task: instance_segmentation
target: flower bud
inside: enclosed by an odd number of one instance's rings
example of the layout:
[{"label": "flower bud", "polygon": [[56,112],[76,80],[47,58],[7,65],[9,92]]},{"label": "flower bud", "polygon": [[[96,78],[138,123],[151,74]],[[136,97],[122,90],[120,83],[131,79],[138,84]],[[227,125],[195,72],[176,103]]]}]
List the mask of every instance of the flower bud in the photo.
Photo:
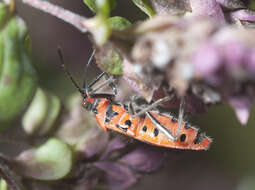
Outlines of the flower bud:
[{"label": "flower bud", "polygon": [[[123,60],[122,56],[119,53],[113,46],[111,43],[107,43],[97,49],[96,54],[96,62],[98,66],[101,70],[114,75],[122,75],[123,71],[122,64]],[[131,25],[131,23],[126,19],[122,17],[116,16],[108,19],[110,26],[112,30],[121,31],[126,29],[130,27]]]},{"label": "flower bud", "polygon": [[0,3],[0,28],[1,28],[5,25],[8,20],[8,19],[12,13],[11,13],[10,9],[10,5],[9,7],[8,5],[1,2]]},{"label": "flower bud", "polygon": [[25,43],[25,39],[27,35],[27,30],[25,24],[21,18],[17,17],[12,17],[5,26],[0,32],[0,122],[6,122],[11,120],[15,118],[25,107],[30,101],[35,91],[36,85],[36,77],[35,72],[31,65],[30,57]]},{"label": "flower bud", "polygon": [[89,158],[99,153],[104,149],[107,144],[108,140],[108,134],[97,126],[96,119],[90,115],[91,113],[85,111],[82,106],[82,102],[81,98],[79,94],[74,94],[68,102],[68,107],[69,113],[63,117],[65,122],[61,125],[56,133],[57,137],[68,144],[73,147],[75,152],[81,152],[85,157]]},{"label": "flower bud", "polygon": [[16,159],[16,167],[19,172],[26,177],[41,180],[57,180],[62,178],[66,176],[70,172],[72,165],[72,152],[68,146],[63,142],[55,138],[48,139],[48,141],[37,148],[27,150],[20,154]]},{"label": "flower bud", "polygon": [[23,127],[26,132],[27,133],[31,135],[35,135],[35,134],[40,136],[48,134],[55,125],[54,125],[60,113],[61,109],[61,104],[59,99],[55,96],[38,88],[34,97],[32,101],[22,119],[22,123]]},{"label": "flower bud", "polygon": [[[96,16],[90,19],[85,20],[84,23],[88,28],[88,29],[92,34],[97,45],[101,46],[101,45],[105,44],[107,40],[110,35],[111,31],[108,20],[107,20],[109,16],[110,10],[110,2],[107,0],[98,0],[93,3],[95,7],[96,12]],[[90,1],[86,0],[86,2],[92,2]]]},{"label": "flower bud", "polygon": [[6,180],[0,179],[0,190],[9,190],[9,189],[6,182],[4,181]]}]

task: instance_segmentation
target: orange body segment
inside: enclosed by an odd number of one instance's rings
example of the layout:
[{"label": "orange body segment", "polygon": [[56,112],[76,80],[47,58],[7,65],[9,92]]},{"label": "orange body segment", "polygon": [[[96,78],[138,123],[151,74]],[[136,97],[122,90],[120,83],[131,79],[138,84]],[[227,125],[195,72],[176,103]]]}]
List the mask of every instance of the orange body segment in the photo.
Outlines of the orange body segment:
[{"label": "orange body segment", "polygon": [[[99,125],[103,129],[110,129],[116,131],[134,138],[141,141],[151,144],[163,147],[180,149],[203,150],[207,150],[211,144],[212,140],[203,133],[200,132],[197,128],[190,126],[183,122],[181,125],[179,138],[174,141],[170,139],[156,127],[149,117],[140,117],[132,118],[127,109],[125,105],[114,103],[105,98],[97,100],[86,98],[89,103],[94,105],[94,110],[95,116]],[[151,114],[168,130],[175,136],[177,135],[178,122],[173,116],[161,114],[151,110]]]}]

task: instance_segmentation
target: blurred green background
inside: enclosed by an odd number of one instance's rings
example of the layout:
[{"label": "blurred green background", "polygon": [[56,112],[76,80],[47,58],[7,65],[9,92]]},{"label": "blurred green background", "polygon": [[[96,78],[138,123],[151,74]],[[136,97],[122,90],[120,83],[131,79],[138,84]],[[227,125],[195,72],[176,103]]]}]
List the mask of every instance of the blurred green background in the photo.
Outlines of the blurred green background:
[{"label": "blurred green background", "polygon": [[[136,185],[130,189],[183,189],[195,190],[210,189],[220,189],[255,190],[255,113],[253,108],[247,126],[242,126],[237,119],[233,110],[227,105],[217,105],[210,108],[206,114],[201,115],[191,118],[193,123],[198,126],[210,136],[212,137],[214,141],[210,149],[205,152],[167,150],[168,159],[164,167],[159,171],[154,174],[147,176]],[[41,86],[51,91],[60,97],[64,102],[69,95],[75,91],[71,83],[60,67],[57,52],[57,46],[61,46],[63,51],[64,56],[70,70],[76,79],[82,79],[83,67],[92,51],[91,45],[86,34],[82,34],[71,26],[51,16],[29,7],[25,6],[18,1],[17,7],[18,13],[27,23],[32,44],[34,64],[39,76],[39,82]],[[118,0],[118,6],[112,13],[113,16],[117,15],[125,17],[131,21],[147,18],[131,1]],[[59,1],[55,0],[50,1],[72,11],[87,16],[93,16],[81,0],[65,0]],[[99,71],[94,64],[89,73],[88,79],[94,77]],[[12,128],[12,133],[16,133]]]}]

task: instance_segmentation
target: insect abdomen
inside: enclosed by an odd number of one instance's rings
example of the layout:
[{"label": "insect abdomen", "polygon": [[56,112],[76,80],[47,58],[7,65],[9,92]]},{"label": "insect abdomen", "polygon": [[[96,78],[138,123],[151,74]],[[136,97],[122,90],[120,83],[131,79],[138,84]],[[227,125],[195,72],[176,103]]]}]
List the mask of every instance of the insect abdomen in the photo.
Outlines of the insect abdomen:
[{"label": "insect abdomen", "polygon": [[[180,134],[178,139],[174,141],[170,139],[157,128],[148,116],[144,118],[140,117],[132,118],[125,108],[125,107],[119,104],[113,104],[107,100],[99,103],[97,108],[98,112],[96,116],[99,126],[104,129],[110,129],[127,135],[144,142],[155,145],[169,148],[186,149],[199,150],[203,150],[208,149],[211,142],[211,139],[207,137],[197,129],[193,127],[186,127],[184,122],[182,122],[180,130]],[[165,115],[160,114],[156,112],[151,112],[154,117],[175,137],[176,137],[177,133],[178,121],[171,116]]]},{"label": "insect abdomen", "polygon": [[[199,134],[199,130],[193,127],[186,127],[184,122],[182,122],[180,132],[179,138],[178,139],[174,141],[170,139],[164,134],[160,131],[159,131],[151,120],[151,119],[146,116],[143,123],[137,128],[137,134],[136,139],[155,145],[164,147],[181,149],[204,150],[208,149],[211,142],[211,139],[205,136],[203,133],[202,137],[200,132]],[[171,132],[174,137],[177,135],[178,121],[171,116],[166,115],[162,115],[155,112],[151,112],[156,119],[166,128]],[[196,142],[198,138],[201,142],[197,143]]]}]

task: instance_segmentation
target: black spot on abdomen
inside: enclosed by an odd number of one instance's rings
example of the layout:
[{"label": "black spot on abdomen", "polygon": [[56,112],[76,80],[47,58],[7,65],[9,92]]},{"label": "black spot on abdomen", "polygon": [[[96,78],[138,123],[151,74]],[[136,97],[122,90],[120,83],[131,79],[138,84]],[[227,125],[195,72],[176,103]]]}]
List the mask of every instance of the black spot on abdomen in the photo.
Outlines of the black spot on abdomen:
[{"label": "black spot on abdomen", "polygon": [[113,112],[112,105],[113,104],[109,104],[106,110],[106,114],[105,121],[107,123],[109,123],[112,118],[118,115],[118,113],[114,111]]},{"label": "black spot on abdomen", "polygon": [[159,130],[156,128],[155,127],[153,133],[155,137],[157,137],[159,133]]},{"label": "black spot on abdomen", "polygon": [[147,131],[147,126],[143,126],[142,131],[145,132]]},{"label": "black spot on abdomen", "polygon": [[180,137],[180,141],[183,142],[186,140],[186,135],[184,134],[183,133]]},{"label": "black spot on abdomen", "polygon": [[132,123],[130,120],[126,120],[125,122],[125,126],[126,125],[130,127],[131,127]]}]

